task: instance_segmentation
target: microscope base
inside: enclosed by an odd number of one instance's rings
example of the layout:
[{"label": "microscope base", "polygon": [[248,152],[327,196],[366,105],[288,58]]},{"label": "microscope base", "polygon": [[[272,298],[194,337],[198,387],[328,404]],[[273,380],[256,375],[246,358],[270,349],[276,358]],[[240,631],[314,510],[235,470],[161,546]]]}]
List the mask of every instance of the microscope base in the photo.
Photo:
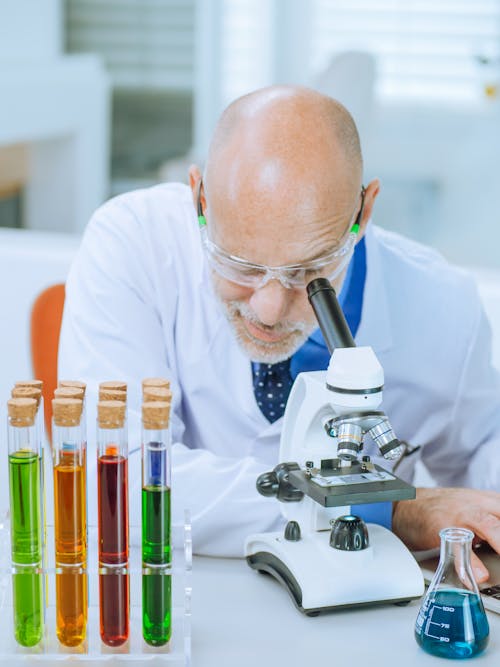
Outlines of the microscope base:
[{"label": "microscope base", "polygon": [[251,536],[247,540],[245,550],[248,564],[254,569],[272,575],[287,588],[297,608],[307,615],[316,615],[321,612],[355,606],[363,606],[381,603],[404,603],[420,597],[424,591],[424,580],[418,565],[409,551],[395,535],[386,529],[375,524],[368,524],[370,547],[361,551],[340,551],[329,546],[330,531],[320,531],[306,534],[297,542],[286,541],[282,533],[269,533]]}]

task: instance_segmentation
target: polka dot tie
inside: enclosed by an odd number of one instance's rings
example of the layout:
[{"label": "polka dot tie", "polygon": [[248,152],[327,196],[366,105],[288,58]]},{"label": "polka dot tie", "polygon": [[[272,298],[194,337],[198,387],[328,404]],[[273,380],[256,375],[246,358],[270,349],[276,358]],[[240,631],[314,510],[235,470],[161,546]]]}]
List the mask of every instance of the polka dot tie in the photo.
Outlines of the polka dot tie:
[{"label": "polka dot tie", "polygon": [[252,364],[253,372],[253,382],[256,401],[261,411],[268,420],[272,423],[278,419],[283,415],[291,387],[293,383],[290,373],[290,358],[288,360],[274,364],[256,363]]}]

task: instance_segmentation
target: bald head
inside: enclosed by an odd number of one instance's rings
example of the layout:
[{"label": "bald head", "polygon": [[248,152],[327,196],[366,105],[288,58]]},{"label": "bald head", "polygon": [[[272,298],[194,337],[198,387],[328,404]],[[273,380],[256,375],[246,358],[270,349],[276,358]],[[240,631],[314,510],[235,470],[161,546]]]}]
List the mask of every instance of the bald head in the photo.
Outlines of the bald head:
[{"label": "bald head", "polygon": [[[277,86],[260,90],[238,99],[226,109],[217,125],[210,148],[205,171],[202,204],[212,240],[229,252],[254,262],[271,266],[299,263],[321,255],[344,242],[359,209],[362,173],[362,160],[358,134],[351,116],[341,104],[315,91],[303,87]],[[194,195],[196,178],[192,182]]]},{"label": "bald head", "polygon": [[[379,183],[371,182],[361,196],[362,160],[358,134],[353,119],[341,104],[317,92],[301,87],[282,86],[263,89],[236,100],[222,115],[213,135],[201,190],[201,174],[195,165],[190,169],[190,179],[195,205],[200,205],[205,216],[205,232],[212,243],[218,246],[218,265],[212,267],[211,275],[215,291],[244,350],[252,359],[272,363],[289,357],[317,325],[304,289],[291,289],[268,271],[266,282],[258,287],[247,284],[248,275],[272,267],[275,271],[306,264],[310,275],[322,273],[340,290],[352,247],[354,220],[360,221],[356,238],[363,236]],[[235,256],[244,262],[234,262]]]},{"label": "bald head", "polygon": [[340,190],[360,189],[362,174],[362,157],[358,133],[352,117],[340,103],[311,89],[288,86],[275,86],[255,91],[236,100],[223,113],[214,132],[206,165],[205,178],[208,189],[213,185],[219,189],[225,183],[234,189],[240,180],[251,178],[256,182],[264,180],[272,187],[271,176],[303,180],[316,178],[319,171],[325,168]]}]

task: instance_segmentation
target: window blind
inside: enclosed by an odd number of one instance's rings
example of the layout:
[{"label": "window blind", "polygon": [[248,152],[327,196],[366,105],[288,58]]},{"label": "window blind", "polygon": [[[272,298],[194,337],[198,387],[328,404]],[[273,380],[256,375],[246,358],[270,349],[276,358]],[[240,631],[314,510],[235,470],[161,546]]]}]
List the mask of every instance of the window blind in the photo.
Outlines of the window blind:
[{"label": "window blind", "polygon": [[68,52],[94,52],[101,55],[110,73],[113,84],[116,88],[155,88],[191,91],[193,86],[194,50],[194,24],[195,0],[66,0],[66,24],[67,46]]},{"label": "window blind", "polygon": [[500,0],[385,0],[313,0],[311,71],[317,73],[324,69],[334,54],[345,50],[358,49],[372,52],[376,56],[378,74],[377,91],[382,96],[456,98],[476,98],[482,93],[481,84],[487,68],[497,68],[497,74],[500,78]]}]

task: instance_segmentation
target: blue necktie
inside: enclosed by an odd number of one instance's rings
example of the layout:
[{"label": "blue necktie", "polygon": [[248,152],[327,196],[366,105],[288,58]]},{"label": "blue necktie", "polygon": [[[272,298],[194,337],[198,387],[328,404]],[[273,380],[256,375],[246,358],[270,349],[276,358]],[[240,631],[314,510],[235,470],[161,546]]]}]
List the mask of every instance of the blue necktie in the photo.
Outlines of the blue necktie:
[{"label": "blue necktie", "polygon": [[259,363],[253,363],[253,384],[256,401],[261,411],[268,420],[273,423],[283,415],[292,384],[292,379],[290,373],[290,359],[273,364]]}]

